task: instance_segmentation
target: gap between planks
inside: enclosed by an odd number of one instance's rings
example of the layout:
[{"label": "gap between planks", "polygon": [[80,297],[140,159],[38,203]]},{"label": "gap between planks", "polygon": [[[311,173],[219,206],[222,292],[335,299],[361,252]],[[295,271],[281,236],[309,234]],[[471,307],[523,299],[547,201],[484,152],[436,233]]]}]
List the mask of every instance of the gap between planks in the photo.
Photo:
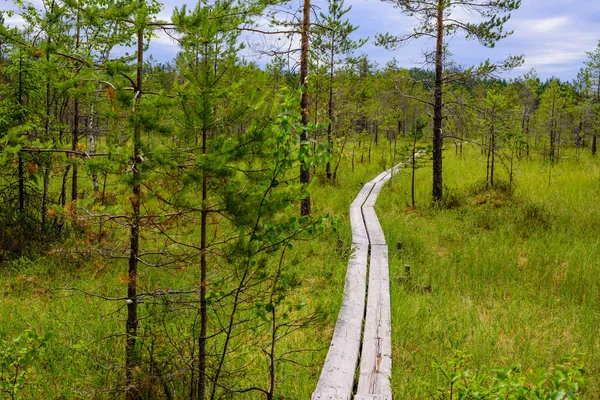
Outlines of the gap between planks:
[{"label": "gap between planks", "polygon": [[[315,400],[392,400],[390,381],[391,371],[391,326],[388,251],[384,234],[374,209],[377,197],[383,187],[404,163],[400,163],[394,167],[383,172],[362,187],[350,207],[350,219],[352,231],[353,253],[349,260],[344,289],[344,295],[328,353],[317,386],[310,399]],[[357,393],[353,396],[353,390],[360,353],[359,375]],[[367,268],[370,253],[369,289],[367,294]],[[415,156],[420,156],[424,152],[418,152]]]}]

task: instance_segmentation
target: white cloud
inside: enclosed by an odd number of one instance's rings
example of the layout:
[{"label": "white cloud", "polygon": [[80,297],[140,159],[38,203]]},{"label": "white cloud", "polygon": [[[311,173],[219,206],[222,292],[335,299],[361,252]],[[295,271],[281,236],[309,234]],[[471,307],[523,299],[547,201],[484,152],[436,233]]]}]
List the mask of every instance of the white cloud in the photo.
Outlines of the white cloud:
[{"label": "white cloud", "polygon": [[[505,29],[514,31],[514,35],[499,42],[495,49],[488,49],[473,41],[466,41],[461,36],[450,41],[450,49],[457,63],[467,66],[477,64],[488,58],[494,61],[501,60],[512,54],[524,54],[526,64],[509,75],[514,76],[533,67],[537,69],[543,79],[555,75],[563,79],[573,79],[587,57],[585,53],[594,49],[600,37],[596,31],[600,17],[600,0],[525,0],[519,9],[514,11]],[[346,15],[352,23],[360,26],[354,37],[370,37],[372,42],[377,33],[405,34],[411,32],[416,20],[407,16],[388,2],[377,0],[345,0],[346,6],[352,6],[352,10]],[[430,49],[432,44],[425,39],[414,42],[392,53],[369,43],[358,52],[367,54],[381,65],[395,57],[405,67],[413,67],[422,60],[421,49]],[[178,48],[166,34],[160,33],[158,38],[154,39],[151,51],[155,58],[165,61],[172,59]],[[243,39],[262,48],[270,46],[289,46],[289,42],[284,39],[280,40],[273,36],[261,37],[255,34],[244,34]],[[197,0],[163,0],[164,7],[157,19],[169,20],[174,7],[185,3],[193,9]],[[462,20],[475,21],[478,15],[458,10],[456,16]],[[6,20],[10,26],[23,26],[24,20],[16,15]],[[327,12],[327,0],[313,0],[313,4],[321,12]],[[300,7],[300,0],[295,0],[289,5],[293,8]],[[6,9],[15,9],[11,1],[5,1]],[[258,25],[263,27],[267,25],[265,20],[260,19]],[[35,5],[41,5],[40,0],[34,0]],[[250,55],[252,51],[248,49],[246,54]]]},{"label": "white cloud", "polygon": [[25,24],[25,20],[19,15],[12,15],[14,16],[5,18],[5,23],[7,26],[14,27],[21,27]]},{"label": "white cloud", "polygon": [[518,22],[519,31],[532,33],[539,34],[554,34],[559,33],[569,26],[573,24],[573,20],[571,18],[564,16],[560,16],[562,17],[557,17],[541,19],[523,20]]}]

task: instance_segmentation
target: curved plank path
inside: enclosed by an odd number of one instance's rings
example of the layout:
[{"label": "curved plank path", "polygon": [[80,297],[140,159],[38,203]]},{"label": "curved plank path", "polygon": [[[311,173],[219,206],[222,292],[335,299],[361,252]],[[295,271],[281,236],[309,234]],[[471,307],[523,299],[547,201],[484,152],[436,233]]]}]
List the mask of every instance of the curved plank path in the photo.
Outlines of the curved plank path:
[{"label": "curved plank path", "polygon": [[[364,185],[350,207],[350,216],[353,244],[353,255],[349,261],[346,277],[342,304],[335,327],[331,343],[316,390],[312,396],[312,400],[392,400],[390,381],[392,361],[391,346],[391,330],[388,250],[382,229],[374,209],[377,197],[384,185],[403,164],[399,164],[393,168],[383,172],[371,181]],[[355,386],[355,378],[359,357],[360,361],[358,382]],[[369,276],[367,295],[367,272]],[[352,396],[356,387],[356,395]]]}]

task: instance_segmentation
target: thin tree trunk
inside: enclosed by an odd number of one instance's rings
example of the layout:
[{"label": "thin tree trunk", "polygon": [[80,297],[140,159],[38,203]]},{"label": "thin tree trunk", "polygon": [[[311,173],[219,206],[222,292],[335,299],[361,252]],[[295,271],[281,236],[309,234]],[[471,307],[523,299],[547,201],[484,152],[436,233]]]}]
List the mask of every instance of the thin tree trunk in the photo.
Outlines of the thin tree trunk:
[{"label": "thin tree trunk", "polygon": [[329,154],[329,159],[326,166],[326,173],[327,179],[332,179],[331,164],[330,160],[332,155],[333,141],[332,137],[333,115],[333,93],[334,71],[334,59],[335,33],[333,33],[330,45],[331,45],[330,64],[329,88],[328,111],[328,117],[329,121],[328,126],[327,138],[329,146],[328,152]]},{"label": "thin tree trunk", "polygon": [[436,63],[435,89],[434,98],[434,120],[433,143],[433,181],[432,196],[434,201],[438,201],[442,200],[443,194],[443,175],[442,167],[443,135],[442,131],[443,113],[443,44],[444,23],[443,18],[445,4],[445,0],[438,0],[437,19]]},{"label": "thin tree trunk", "polygon": [[232,337],[232,333],[235,323],[235,319],[240,303],[239,299],[247,283],[247,279],[250,272],[249,269],[249,265],[246,265],[244,272],[236,289],[233,301],[233,307],[229,316],[229,320],[226,329],[224,329],[225,333],[225,338],[218,364],[216,368],[210,398],[210,400],[215,400],[216,396],[216,390],[219,378],[225,362],[225,358],[228,353],[229,345]]},{"label": "thin tree trunk", "polygon": [[59,198],[59,202],[63,208],[66,204],[67,198],[67,186],[68,176],[70,171],[71,165],[67,165],[63,173],[63,176],[61,188],[61,193]]},{"label": "thin tree trunk", "polygon": [[[340,164],[341,164],[342,158],[345,148],[347,141],[347,137],[344,137],[344,141],[343,142],[340,150],[339,155],[338,161],[334,169],[332,180],[333,178],[334,182],[337,178],[337,175]],[[354,153],[353,155],[353,161],[354,159]]]},{"label": "thin tree trunk", "polygon": [[371,161],[371,154],[373,139],[371,135],[369,135],[369,139],[368,156],[368,162],[370,165]]},{"label": "thin tree trunk", "polygon": [[[374,122],[374,140],[376,148],[378,146],[379,136],[379,130],[378,132],[379,124],[376,122]],[[376,116],[374,117],[377,117],[377,113]]]},{"label": "thin tree trunk", "polygon": [[495,153],[496,139],[496,135],[494,125],[492,122],[491,131],[491,143],[490,147],[491,157],[490,183],[491,187],[494,187],[495,181]]},{"label": "thin tree trunk", "polygon": [[398,117],[397,126],[397,131],[396,138],[402,134],[403,124],[401,119],[399,118]]},{"label": "thin tree trunk", "polygon": [[[593,131],[591,150],[592,156],[595,156],[597,152],[597,133]],[[598,82],[596,96],[596,103],[600,103],[600,69],[598,69]]]},{"label": "thin tree trunk", "polygon": [[[136,352],[138,321],[137,287],[140,227],[141,191],[141,175],[138,165],[142,160],[141,149],[141,124],[138,114],[134,126],[133,172],[132,208],[133,212],[131,221],[130,238],[130,250],[128,276],[127,312],[126,329],[127,338],[126,349],[126,381],[127,387],[126,400],[138,400],[140,396],[140,391],[134,379],[134,369],[140,365]],[[142,96],[143,70],[144,32],[141,27],[137,34],[137,66],[136,89],[136,114],[140,113],[140,103]]]},{"label": "thin tree trunk", "polygon": [[48,202],[49,188],[50,176],[51,172],[52,158],[48,157],[47,163],[45,166],[43,182],[42,207],[41,224],[42,232],[46,231],[47,220],[48,208]]},{"label": "thin tree trunk", "polygon": [[510,165],[509,178],[509,193],[511,193],[512,195],[514,176],[514,164],[515,152],[514,147],[511,151]]},{"label": "thin tree trunk", "polygon": [[[301,48],[301,64],[300,79],[303,90],[300,104],[302,116],[301,121],[304,128],[300,136],[300,147],[307,147],[307,132],[309,121],[308,109],[309,105],[308,90],[308,83],[307,79],[308,75],[309,51],[310,12],[310,0],[304,0],[302,29]],[[300,166],[300,182],[306,185],[310,183],[310,171],[303,160]],[[311,203],[310,198],[307,194],[307,197],[301,200],[301,215],[303,216],[311,214]]]},{"label": "thin tree trunk", "polygon": [[352,155],[351,159],[352,171],[354,174],[355,166],[355,157],[356,145],[354,145],[352,149]]},{"label": "thin tree trunk", "polygon": [[21,151],[18,154],[18,180],[19,202],[19,211],[22,217],[24,214],[25,199],[24,176],[24,164],[23,157]]},{"label": "thin tree trunk", "polygon": [[[52,157],[51,155],[46,159],[43,184],[41,219],[41,224],[42,232],[46,232],[48,206],[49,186],[52,162]],[[46,99],[45,103],[46,110],[44,131],[46,140],[49,140],[50,134],[51,103],[51,87],[49,74],[46,77]],[[50,59],[50,52],[46,50],[46,62],[49,63]],[[49,48],[51,43],[49,35],[47,38],[47,47]],[[54,2],[51,3],[51,11],[54,11]],[[55,146],[56,142],[54,142]]]},{"label": "thin tree trunk", "polygon": [[[18,154],[18,180],[19,202],[19,211],[23,216],[24,210],[25,197],[24,182],[24,172],[23,159],[20,151]],[[20,109],[19,110],[19,121],[23,122],[22,121],[23,113],[23,93],[22,58],[20,55],[19,60],[19,94],[18,92]]]},{"label": "thin tree trunk", "polygon": [[[79,100],[75,98],[74,103],[74,116],[72,136],[72,150],[77,150],[79,139]],[[77,163],[73,163],[72,168],[72,176],[71,199],[74,202],[76,202],[78,198],[78,167]]]},{"label": "thin tree trunk", "polygon": [[[74,106],[74,116],[72,138],[72,150],[77,150],[78,145],[79,141],[79,130],[80,108],[80,104],[77,93],[75,93]],[[73,163],[72,180],[71,201],[76,202],[78,198],[78,167],[77,163]],[[79,49],[80,39],[79,13],[77,16],[76,41],[75,49]],[[76,90],[78,85],[74,84]]]},{"label": "thin tree trunk", "polygon": [[[364,163],[364,157],[365,149],[364,142],[363,144],[359,138],[359,147],[361,150],[361,157],[360,162],[361,164]],[[362,144],[362,148],[361,146]]]},{"label": "thin tree trunk", "polygon": [[416,137],[413,141],[412,158],[412,166],[411,187],[411,193],[412,207],[415,207],[415,183],[416,161],[416,144],[417,142]]},{"label": "thin tree trunk", "polygon": [[[207,175],[203,173],[202,186],[201,237],[201,251],[200,255],[201,267],[200,290],[200,335],[198,341],[199,352],[198,355],[198,400],[204,400],[206,391],[206,352],[207,330],[208,317],[207,312],[207,260],[206,256],[207,250],[207,219],[208,211],[206,203],[208,195],[207,182]],[[202,154],[205,155],[207,151],[208,128],[208,121],[204,120],[202,127]],[[208,87],[209,74],[208,65],[208,48],[205,44],[204,66],[205,78],[205,83]],[[206,94],[204,96],[204,117],[208,115],[210,106],[207,102]],[[198,59],[196,59],[196,70],[198,70]]]},{"label": "thin tree trunk", "polygon": [[528,111],[528,113],[526,122],[525,133],[525,137],[526,157],[529,158],[530,154],[530,148],[529,144],[530,140],[530,134],[529,136],[530,130],[530,115]]},{"label": "thin tree trunk", "polygon": [[[95,131],[96,128],[94,111],[95,113],[95,103],[92,103],[90,110],[90,116],[88,125],[89,133],[88,131],[89,143],[89,152],[91,155],[95,154],[96,150],[95,140],[96,136]],[[98,192],[99,188],[98,174],[95,171],[92,174],[92,182],[94,194]]]},{"label": "thin tree trunk", "polygon": [[271,312],[271,339],[269,355],[269,389],[267,393],[267,400],[273,400],[274,398],[275,387],[276,379],[276,373],[275,366],[276,362],[275,353],[275,347],[277,339],[276,309],[273,305]]},{"label": "thin tree trunk", "polygon": [[491,154],[491,150],[489,144],[487,147],[487,154],[486,173],[486,189],[489,188],[490,184],[490,180]]},{"label": "thin tree trunk", "polygon": [[551,118],[550,123],[551,123],[549,135],[550,137],[550,151],[549,149],[550,156],[550,160],[553,164],[555,160],[555,105],[555,100],[553,99],[552,105]]}]

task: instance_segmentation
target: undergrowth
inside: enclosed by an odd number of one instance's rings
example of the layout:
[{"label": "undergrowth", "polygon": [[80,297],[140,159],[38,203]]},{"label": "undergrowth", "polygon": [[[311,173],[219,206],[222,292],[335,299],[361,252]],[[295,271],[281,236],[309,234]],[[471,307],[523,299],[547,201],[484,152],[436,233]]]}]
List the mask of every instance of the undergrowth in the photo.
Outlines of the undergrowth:
[{"label": "undergrowth", "polygon": [[[579,360],[586,369],[586,384],[580,387],[576,398],[595,399],[600,396],[600,341],[597,333],[600,328],[600,276],[597,272],[600,244],[597,240],[600,218],[597,201],[600,184],[600,168],[591,156],[570,157],[566,151],[561,162],[553,166],[553,180],[550,185],[541,173],[548,167],[542,159],[524,159],[515,165],[515,186],[511,190],[503,183],[490,187],[482,183],[485,176],[485,163],[476,160],[477,150],[465,146],[464,155],[447,153],[444,164],[446,191],[444,203],[431,206],[431,170],[424,168],[417,171],[417,207],[410,207],[410,173],[404,172],[383,190],[376,206],[388,243],[396,245],[396,251],[390,253],[390,280],[392,289],[393,375],[392,383],[395,396],[405,399],[427,399],[432,388],[448,387],[432,364],[433,359],[444,360],[452,357],[450,349],[456,349],[470,355],[468,371],[478,376],[493,377],[495,367],[519,365],[524,377],[531,371],[557,371],[562,363],[562,356],[575,350],[581,354]],[[527,396],[518,398],[560,398]]]}]

